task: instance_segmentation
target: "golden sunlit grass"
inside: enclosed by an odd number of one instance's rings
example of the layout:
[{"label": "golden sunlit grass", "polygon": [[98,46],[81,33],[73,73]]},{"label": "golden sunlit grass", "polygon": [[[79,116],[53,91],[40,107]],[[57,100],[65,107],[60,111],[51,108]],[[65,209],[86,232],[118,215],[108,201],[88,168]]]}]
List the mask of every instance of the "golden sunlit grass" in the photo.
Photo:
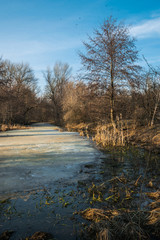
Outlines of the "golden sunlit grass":
[{"label": "golden sunlit grass", "polygon": [[11,125],[2,124],[0,127],[0,131],[14,130],[19,129],[28,129],[29,127],[17,124]]},{"label": "golden sunlit grass", "polygon": [[160,147],[160,124],[156,124],[158,125],[155,125],[151,127],[141,128],[137,129],[133,135],[133,139],[137,142],[137,141],[142,143],[143,144],[150,144],[148,145],[153,146]]},{"label": "golden sunlit grass", "polygon": [[159,199],[155,201],[150,204],[151,208],[158,208],[156,207],[160,206],[160,199]]},{"label": "golden sunlit grass", "polygon": [[[139,239],[143,240],[148,239],[152,239],[151,236],[159,237],[160,231],[160,190],[144,193],[143,194],[143,200],[148,204],[143,210],[138,207],[139,201],[136,197],[137,188],[143,183],[144,179],[141,175],[134,181],[130,180],[127,176],[123,175],[114,177],[108,181],[112,187],[108,191],[104,182],[103,184],[96,185],[94,183],[88,188],[88,192],[92,201],[91,205],[97,202],[99,207],[101,202],[107,203],[102,207],[94,208],[88,208],[83,211],[80,211],[79,214],[85,219],[89,220],[91,223],[88,227],[84,234],[93,237],[94,240],[100,240],[131,239],[129,240]],[[105,198],[106,189],[109,193],[109,197]],[[136,203],[134,209],[129,207],[134,205],[133,202]],[[115,200],[119,193],[118,201]],[[101,196],[101,201],[99,201],[99,196]],[[127,206],[127,200],[129,204]],[[149,202],[152,200],[152,203]]]},{"label": "golden sunlit grass", "polygon": [[67,124],[65,128],[69,131],[75,131],[79,132],[80,136],[85,136],[89,137],[90,134],[92,136],[92,140],[102,147],[105,148],[109,146],[125,146],[127,142],[128,143],[134,143],[132,144],[141,143],[142,147],[152,148],[153,146],[157,148],[156,149],[160,148],[160,125],[156,125],[152,127],[136,127],[136,123],[134,121],[128,120],[119,120],[114,123],[107,123],[102,125],[88,124],[84,123],[74,124]]},{"label": "golden sunlit grass", "polygon": [[120,212],[116,210],[107,210],[105,211],[101,209],[87,209],[84,211],[79,212],[82,216],[82,217],[93,222],[88,228],[88,232],[90,236],[93,235],[93,239],[100,240],[126,239],[134,240],[137,239],[148,239],[148,235],[147,231],[145,231],[144,225],[147,224],[147,219],[148,215],[143,212],[137,211],[130,211]]},{"label": "golden sunlit grass", "polygon": [[89,234],[93,234],[94,238],[94,239],[98,240],[103,239],[109,240],[118,239],[150,239],[150,233],[153,234],[153,231],[158,237],[160,226],[160,208],[157,208],[149,212],[142,211],[136,210],[138,211],[127,211],[127,210],[122,212],[115,210],[107,210],[92,208],[90,208],[80,212],[78,213],[84,218],[88,220],[93,222],[88,228],[88,230]]},{"label": "golden sunlit grass", "polygon": [[150,211],[150,215],[148,219],[149,219],[148,225],[149,224],[159,224],[159,228],[160,226],[160,207],[158,208],[156,208]]},{"label": "golden sunlit grass", "polygon": [[155,200],[156,201],[153,201],[150,205],[150,207],[153,209],[150,212],[150,214],[148,218],[148,224],[151,225],[155,225],[157,230],[159,229],[159,234],[160,232],[160,191],[155,191],[157,192],[153,192],[147,193],[147,195],[148,197]]},{"label": "golden sunlit grass", "polygon": [[84,217],[85,219],[95,221],[93,222],[98,222],[102,220],[106,220],[106,219],[108,220],[114,217],[114,216],[118,216],[119,214],[117,210],[108,210],[106,211],[102,209],[90,208],[88,209],[87,209],[83,211],[80,212],[80,215]]},{"label": "golden sunlit grass", "polygon": [[147,196],[151,198],[156,200],[160,199],[160,191],[155,191],[157,192],[150,192],[146,193]]},{"label": "golden sunlit grass", "polygon": [[79,123],[81,124],[66,124],[65,128],[69,131],[75,131],[79,132],[80,136],[86,136],[88,139],[90,134],[91,133],[95,131],[94,126],[93,124]]},{"label": "golden sunlit grass", "polygon": [[95,141],[103,147],[105,148],[107,146],[125,146],[126,144],[129,140],[135,130],[135,123],[134,121],[124,120],[117,118],[117,120],[116,121],[112,123],[108,123],[103,125],[98,125],[96,128],[96,133],[94,138],[93,136],[93,140]]}]

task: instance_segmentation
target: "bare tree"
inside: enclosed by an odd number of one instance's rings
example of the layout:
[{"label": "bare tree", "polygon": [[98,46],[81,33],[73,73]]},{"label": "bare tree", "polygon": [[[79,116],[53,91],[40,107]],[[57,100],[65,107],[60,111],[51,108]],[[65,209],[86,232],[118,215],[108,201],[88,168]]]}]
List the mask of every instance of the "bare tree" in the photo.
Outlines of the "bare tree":
[{"label": "bare tree", "polygon": [[158,68],[156,68],[149,64],[146,58],[143,55],[143,58],[147,65],[149,69],[150,70],[146,73],[145,82],[145,93],[147,100],[148,98],[147,105],[149,108],[150,114],[150,120],[149,125],[152,126],[154,125],[154,123],[158,107],[159,107],[160,99],[160,69]]},{"label": "bare tree", "polygon": [[36,99],[36,81],[37,81],[31,68],[26,64],[14,64],[8,61],[4,61],[0,63],[0,110],[1,108],[0,114],[1,122],[7,123],[25,123],[27,120],[30,111],[37,106]]},{"label": "bare tree", "polygon": [[44,77],[46,81],[46,93],[48,97],[52,101],[53,107],[54,116],[55,121],[57,124],[61,124],[62,120],[62,105],[63,105],[62,101],[64,93],[64,89],[66,84],[70,78],[71,76],[71,69],[68,64],[64,64],[60,62],[54,65],[53,70],[50,70],[49,67],[45,73],[44,72]]},{"label": "bare tree", "polygon": [[5,84],[6,86],[6,82],[7,82],[5,78],[6,71],[5,66],[5,64],[3,60],[2,59],[1,57],[0,59],[0,87],[4,86]]},{"label": "bare tree", "polygon": [[127,80],[131,84],[136,78],[136,74],[140,67],[135,64],[135,63],[138,58],[138,52],[135,46],[135,39],[130,36],[128,28],[122,24],[118,24],[116,20],[110,17],[99,27],[101,28],[94,31],[94,36],[92,37],[89,36],[89,43],[83,42],[86,49],[86,54],[80,53],[81,60],[83,65],[86,70],[86,78],[91,81],[94,81],[98,83],[104,88],[109,90],[110,106],[110,118],[111,122],[114,122],[114,102],[115,98],[114,94],[116,85],[119,84],[119,86]]}]

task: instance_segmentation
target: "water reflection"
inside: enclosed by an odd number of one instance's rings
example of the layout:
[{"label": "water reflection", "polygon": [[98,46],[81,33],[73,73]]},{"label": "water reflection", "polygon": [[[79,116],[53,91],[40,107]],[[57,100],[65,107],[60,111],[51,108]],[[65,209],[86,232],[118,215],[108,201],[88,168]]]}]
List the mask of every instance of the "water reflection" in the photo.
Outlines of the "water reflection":
[{"label": "water reflection", "polygon": [[134,181],[140,176],[149,180],[157,178],[156,182],[160,181],[160,156],[152,152],[145,151],[145,150],[133,147],[128,148],[130,149],[125,149],[124,152],[119,151],[110,153],[105,156],[107,157],[102,160],[103,164],[102,169],[104,173],[102,176],[102,180],[106,181],[106,179],[111,179],[111,178],[116,176],[120,176],[123,174]]}]

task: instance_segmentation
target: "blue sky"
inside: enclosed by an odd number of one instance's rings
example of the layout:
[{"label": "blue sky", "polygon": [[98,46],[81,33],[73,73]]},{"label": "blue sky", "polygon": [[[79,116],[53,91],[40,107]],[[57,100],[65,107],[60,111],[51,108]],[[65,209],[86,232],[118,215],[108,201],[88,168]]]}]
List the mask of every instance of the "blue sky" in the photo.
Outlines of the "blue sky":
[{"label": "blue sky", "polygon": [[156,66],[160,65],[160,0],[94,0],[0,0],[0,55],[4,59],[8,59],[14,62],[20,62],[29,63],[35,72],[37,78],[39,78],[39,85],[43,88],[44,84],[45,84],[42,73],[48,66],[52,67],[56,61],[66,62],[72,67],[74,75],[80,67],[80,60],[78,55],[78,51],[83,49],[82,41],[87,41],[87,34],[91,35],[94,28],[98,27],[104,20],[106,18],[111,15],[126,24],[130,25],[131,34],[137,38],[137,47],[140,51],[141,56],[143,53],[150,63]]}]

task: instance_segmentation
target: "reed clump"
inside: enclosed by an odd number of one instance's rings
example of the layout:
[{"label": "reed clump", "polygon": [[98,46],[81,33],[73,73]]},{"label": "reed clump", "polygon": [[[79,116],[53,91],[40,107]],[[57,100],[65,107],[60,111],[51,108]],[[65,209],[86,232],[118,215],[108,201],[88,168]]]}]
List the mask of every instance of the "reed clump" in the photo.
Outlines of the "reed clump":
[{"label": "reed clump", "polygon": [[98,144],[104,146],[102,147],[111,146],[124,146],[126,142],[125,138],[124,137],[123,129],[120,129],[116,128],[115,124],[111,124],[113,123],[104,125],[100,126],[97,126],[96,130],[96,134],[94,138],[92,139]]},{"label": "reed clump", "polygon": [[121,117],[117,117],[115,122],[99,125],[96,128],[96,133],[94,138],[93,136],[93,140],[98,144],[105,148],[107,146],[125,146],[127,142],[128,143],[133,131],[134,131],[136,126],[134,121],[128,120],[122,120],[122,115],[119,116]]}]

